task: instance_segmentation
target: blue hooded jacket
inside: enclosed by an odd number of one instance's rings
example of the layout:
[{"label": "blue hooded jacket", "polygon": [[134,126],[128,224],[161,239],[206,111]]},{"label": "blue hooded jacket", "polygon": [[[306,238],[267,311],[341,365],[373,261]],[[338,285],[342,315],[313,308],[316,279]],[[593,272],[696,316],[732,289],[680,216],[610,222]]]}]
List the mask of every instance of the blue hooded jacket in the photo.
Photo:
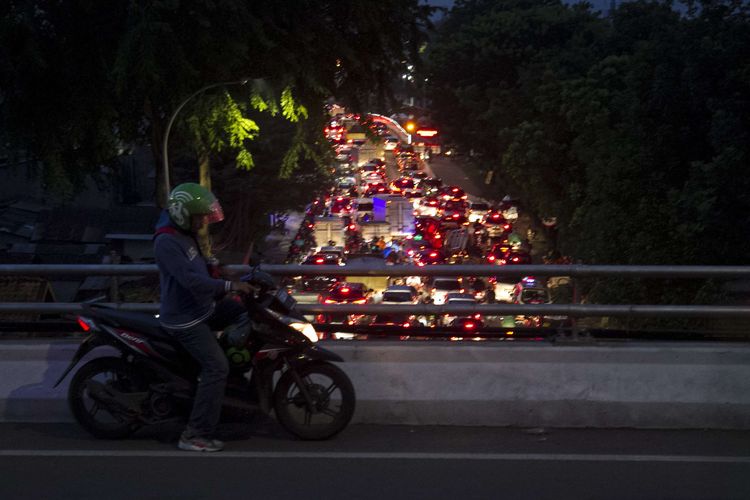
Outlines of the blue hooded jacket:
[{"label": "blue hooded jacket", "polygon": [[205,320],[214,312],[215,300],[230,290],[231,282],[211,277],[205,260],[194,237],[180,229],[171,222],[167,211],[163,210],[157,223],[154,239],[154,254],[160,274],[160,321],[163,326],[173,329],[183,329],[191,327]]}]

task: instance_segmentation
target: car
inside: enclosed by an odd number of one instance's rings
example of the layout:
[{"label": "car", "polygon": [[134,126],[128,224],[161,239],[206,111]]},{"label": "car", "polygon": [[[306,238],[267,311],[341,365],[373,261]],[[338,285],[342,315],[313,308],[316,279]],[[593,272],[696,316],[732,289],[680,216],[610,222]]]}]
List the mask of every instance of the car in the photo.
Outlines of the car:
[{"label": "car", "polygon": [[344,265],[343,261],[337,255],[331,254],[324,254],[316,253],[305,258],[305,260],[300,264],[305,265]]},{"label": "car", "polygon": [[362,193],[365,198],[370,198],[376,195],[381,194],[381,195],[386,194],[390,194],[390,190],[386,184],[378,182],[368,184],[367,185],[363,193]]},{"label": "car", "polygon": [[[551,304],[552,302],[549,289],[544,282],[533,277],[525,277],[513,287],[512,303],[517,304]],[[569,326],[569,318],[566,316],[533,316],[517,315],[515,321],[517,326],[535,327],[546,326]]]},{"label": "car", "polygon": [[482,202],[472,202],[469,206],[469,212],[468,219],[470,223],[478,222],[482,222],[487,214],[489,210],[489,204]]},{"label": "car", "polygon": [[433,196],[423,197],[415,209],[419,216],[428,216],[433,217],[437,216],[440,202],[438,198]]},{"label": "car", "polygon": [[391,182],[389,186],[392,193],[400,194],[408,191],[411,192],[415,190],[416,186],[415,180],[408,177],[401,177]]},{"label": "car", "polygon": [[428,248],[415,252],[413,258],[415,262],[418,266],[441,264],[445,264],[445,257],[441,250],[430,248]]},{"label": "car", "polygon": [[429,174],[426,172],[422,170],[419,170],[415,171],[408,171],[404,173],[404,175],[419,181],[418,187],[422,188],[422,184],[421,181],[427,178],[428,178]]},{"label": "car", "polygon": [[512,303],[517,304],[538,304],[551,303],[549,291],[546,285],[542,281],[535,278],[527,276],[515,285],[512,296]]},{"label": "car", "polygon": [[465,215],[468,209],[468,205],[466,201],[462,200],[445,200],[440,203],[438,212],[441,214],[447,211],[450,212],[457,212],[461,213]]},{"label": "car", "polygon": [[293,288],[295,293],[316,293],[318,294],[326,292],[331,289],[332,286],[339,282],[339,278],[334,276],[301,276]]},{"label": "car", "polygon": [[391,151],[397,148],[399,141],[397,137],[390,135],[388,135],[384,137],[384,149],[387,151]]},{"label": "car", "polygon": [[430,196],[435,195],[436,197],[438,193],[443,184],[442,179],[434,177],[430,177],[420,181],[420,186],[424,191],[426,196]]},{"label": "car", "polygon": [[488,236],[492,238],[501,238],[506,236],[512,232],[512,226],[503,216],[500,212],[494,210],[490,210],[484,219],[483,224]]},{"label": "car", "polygon": [[518,218],[518,201],[511,198],[510,196],[506,195],[502,200],[498,208],[506,219],[514,223]]},{"label": "car", "polygon": [[352,200],[348,197],[338,196],[332,200],[331,205],[330,211],[331,215],[349,215],[353,212]]},{"label": "car", "polygon": [[429,293],[433,304],[440,305],[444,304],[448,294],[452,292],[459,293],[464,293],[465,291],[462,285],[462,282],[460,278],[452,277],[436,277],[433,278],[429,287]]},{"label": "car", "polygon": [[325,246],[321,246],[315,255],[324,256],[332,255],[340,260],[338,261],[342,263],[345,261],[345,249],[341,246],[336,246],[329,245]]},{"label": "car", "polygon": [[479,329],[484,327],[483,320],[472,317],[461,316],[454,319],[448,326],[458,328],[468,332],[475,331]]},{"label": "car", "polygon": [[347,163],[352,161],[351,153],[353,148],[350,146],[338,146],[336,149],[336,153],[335,160],[341,162],[347,162]]},{"label": "car", "polygon": [[442,200],[467,200],[468,196],[463,189],[457,186],[443,186],[438,193]]},{"label": "car", "polygon": [[421,170],[420,166],[417,160],[413,158],[409,158],[402,164],[401,169],[405,176],[407,172],[417,172]]},{"label": "car", "polygon": [[468,219],[464,212],[460,211],[443,211],[440,221],[442,226],[452,226],[468,224]]},{"label": "car", "polygon": [[494,298],[495,302],[506,303],[513,303],[513,294],[517,280],[517,278],[506,276],[496,277],[490,278],[490,283],[494,292]]},{"label": "car", "polygon": [[418,304],[420,295],[414,286],[393,285],[388,287],[383,291],[381,303],[384,304]]},{"label": "car", "polygon": [[[326,305],[335,304],[365,304],[369,302],[371,297],[372,289],[368,289],[364,283],[343,281],[336,283],[326,292],[322,293],[319,297],[319,302]],[[317,316],[318,322],[325,323],[336,323],[353,322],[358,315],[341,313],[335,314],[321,314]]]},{"label": "car", "polygon": [[327,293],[321,294],[320,301],[323,304],[365,304],[369,302],[371,296],[372,290],[367,288],[364,283],[354,282],[348,282],[339,282],[329,289]]},{"label": "car", "polygon": [[407,315],[381,314],[377,314],[371,319],[369,323],[370,326],[401,326],[406,328],[419,325],[418,324],[413,316]]},{"label": "car", "polygon": [[338,177],[336,185],[338,189],[347,190],[351,188],[356,186],[356,178],[349,176],[342,177]]},{"label": "car", "polygon": [[422,238],[415,239],[414,237],[404,239],[402,246],[402,250],[405,255],[410,258],[414,257],[416,253],[426,249],[432,249],[430,243],[426,241]]},{"label": "car", "polygon": [[510,245],[506,242],[501,242],[493,244],[490,249],[485,256],[486,261],[490,264],[503,265],[506,263],[505,258],[507,254],[510,250]]},{"label": "car", "polygon": [[510,250],[505,257],[506,265],[528,265],[532,264],[532,260],[531,256],[528,252],[521,250]]},{"label": "car", "polygon": [[[446,294],[445,305],[476,305],[477,301],[473,295],[469,293],[451,292]],[[457,317],[463,316],[461,315],[453,313],[445,313],[442,318],[442,323],[447,325],[452,323]],[[476,319],[480,319],[481,316],[478,314],[470,315]]]}]

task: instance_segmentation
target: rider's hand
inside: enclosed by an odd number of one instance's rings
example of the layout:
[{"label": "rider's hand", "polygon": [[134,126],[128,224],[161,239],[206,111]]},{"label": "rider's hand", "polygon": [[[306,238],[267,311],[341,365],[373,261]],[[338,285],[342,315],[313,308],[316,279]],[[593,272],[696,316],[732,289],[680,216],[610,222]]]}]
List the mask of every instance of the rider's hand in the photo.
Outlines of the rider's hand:
[{"label": "rider's hand", "polygon": [[251,285],[245,282],[239,281],[232,281],[230,290],[234,292],[238,292],[246,294],[250,294],[254,291]]}]

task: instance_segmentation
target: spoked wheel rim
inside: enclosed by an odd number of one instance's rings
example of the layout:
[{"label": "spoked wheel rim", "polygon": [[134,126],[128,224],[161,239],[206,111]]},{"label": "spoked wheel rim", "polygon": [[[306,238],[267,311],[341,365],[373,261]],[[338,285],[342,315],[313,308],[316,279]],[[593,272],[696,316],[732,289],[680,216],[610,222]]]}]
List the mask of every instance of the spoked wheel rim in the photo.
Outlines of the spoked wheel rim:
[{"label": "spoked wheel rim", "polygon": [[292,384],[287,391],[285,402],[290,413],[298,416],[297,420],[303,422],[305,426],[322,425],[329,425],[344,414],[344,399],[343,390],[336,381],[320,373],[314,373],[301,377],[302,381],[311,399],[311,404],[308,403],[301,387],[296,384]]},{"label": "spoked wheel rim", "polygon": [[[129,364],[118,358],[99,358],[84,365],[76,374],[71,383],[69,390],[69,402],[72,413],[78,422],[96,437],[113,439],[125,437],[133,432],[139,425],[138,415],[142,412],[138,400],[145,395],[144,382]],[[113,403],[115,394],[124,404]],[[128,401],[129,394],[134,398],[134,405]]]},{"label": "spoked wheel rim", "polygon": [[336,366],[328,363],[312,363],[294,370],[285,372],[277,385],[274,396],[274,405],[277,417],[284,427],[298,437],[305,439],[327,439],[338,433],[347,426],[353,415],[356,404],[354,390],[350,380],[343,371]]},{"label": "spoked wheel rim", "polygon": [[134,416],[128,416],[126,411],[115,408],[107,407],[100,398],[97,397],[96,392],[101,391],[107,392],[114,390],[121,392],[136,392],[137,388],[134,385],[134,381],[127,375],[115,369],[111,369],[93,374],[82,386],[82,390],[80,393],[81,404],[91,420],[96,421],[101,425],[120,425],[133,420]]}]

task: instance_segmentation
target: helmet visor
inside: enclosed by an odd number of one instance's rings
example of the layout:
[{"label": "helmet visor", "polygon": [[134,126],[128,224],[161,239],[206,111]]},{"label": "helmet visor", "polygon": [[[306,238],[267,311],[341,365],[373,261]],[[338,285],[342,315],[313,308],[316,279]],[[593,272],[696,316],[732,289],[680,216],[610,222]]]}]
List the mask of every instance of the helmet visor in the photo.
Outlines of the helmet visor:
[{"label": "helmet visor", "polygon": [[209,209],[209,213],[205,215],[208,217],[207,222],[209,224],[219,222],[224,220],[224,214],[221,206],[218,200],[214,200],[211,204]]}]

